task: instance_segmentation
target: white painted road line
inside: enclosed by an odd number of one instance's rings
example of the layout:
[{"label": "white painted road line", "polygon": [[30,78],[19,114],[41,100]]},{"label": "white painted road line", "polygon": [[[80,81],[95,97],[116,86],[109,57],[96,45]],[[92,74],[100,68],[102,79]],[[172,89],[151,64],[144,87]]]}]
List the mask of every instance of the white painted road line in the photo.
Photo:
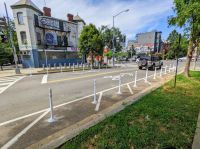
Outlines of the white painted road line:
[{"label": "white painted road line", "polygon": [[96,103],[95,111],[99,111],[100,103],[102,98],[103,92],[100,92],[100,93],[97,104]]},{"label": "white painted road line", "polygon": [[131,94],[133,94],[133,92],[129,84],[127,82],[127,86]]},{"label": "white painted road line", "polygon": [[[45,109],[29,114],[19,117],[13,119],[0,123],[0,126],[3,126],[19,120],[21,120],[35,115],[45,112],[47,110],[49,110],[47,109],[49,108]],[[84,99],[89,98],[93,96],[93,94],[83,97],[67,102],[60,104],[56,106],[54,106],[54,108],[58,108],[72,103],[83,100]],[[116,89],[119,87],[117,86],[114,87],[100,91],[101,92],[97,92],[97,94],[100,94],[102,91],[102,93],[107,92],[111,90]],[[141,78],[136,80],[137,82],[140,81],[142,81],[146,78]],[[128,83],[129,84],[134,83],[134,81],[132,81]],[[148,78],[153,77],[153,75],[149,75],[151,76],[148,76]],[[128,84],[126,83],[121,85],[122,86],[124,86]]]},{"label": "white painted road line", "polygon": [[[7,89],[13,85],[17,82],[24,78],[26,76],[21,77],[13,77],[16,79],[11,82],[10,81],[10,80],[7,81],[11,83],[7,84],[7,86],[0,89],[0,94],[1,94]],[[2,83],[0,83],[0,84],[4,84]],[[1,77],[1,79],[2,79],[2,78]],[[6,80],[5,79],[5,81],[6,81]]]},{"label": "white painted road line", "polygon": [[23,135],[30,129],[38,122],[45,116],[48,114],[49,110],[48,110],[45,112],[30,124],[20,132],[13,138],[4,145],[1,149],[7,149],[12,146],[15,142],[17,142],[19,138]]},{"label": "white painted road line", "polygon": [[48,76],[49,75],[45,74],[42,79],[41,84],[46,84],[47,82]]}]

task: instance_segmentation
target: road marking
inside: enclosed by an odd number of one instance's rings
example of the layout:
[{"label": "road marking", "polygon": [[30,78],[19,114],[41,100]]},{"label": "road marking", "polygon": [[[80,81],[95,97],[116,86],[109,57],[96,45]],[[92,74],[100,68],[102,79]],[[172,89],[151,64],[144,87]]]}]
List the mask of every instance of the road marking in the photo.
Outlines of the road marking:
[{"label": "road marking", "polygon": [[129,84],[127,82],[127,86],[131,94],[133,94],[133,92]]},{"label": "road marking", "polygon": [[[19,120],[20,120],[36,115],[44,112],[50,108],[46,108],[48,109],[45,109],[29,114],[19,117],[13,119],[0,123],[0,126],[3,126]],[[71,101],[60,104],[56,106],[54,106],[54,109],[57,108],[70,104],[75,102],[80,101],[87,98],[91,97],[95,94],[90,94],[90,95],[79,98]],[[116,86],[111,88],[106,89],[96,93],[99,94],[100,94],[100,92],[103,92],[101,93],[106,92],[114,89],[116,89],[120,86]],[[139,78],[141,79],[137,79],[136,81],[143,81],[145,79],[143,78]],[[132,81],[128,83],[129,84],[136,82],[134,81]],[[148,76],[148,78],[153,77],[153,75],[149,75],[151,76]],[[126,83],[121,85],[122,86],[124,86],[128,84]]]},{"label": "road marking", "polygon": [[125,70],[116,71],[101,73],[88,75],[86,76],[76,77],[72,78],[60,79],[56,80],[48,81],[48,83],[54,83],[66,81],[80,79],[92,77],[103,75],[110,74],[118,72],[129,71],[134,69],[127,69]]},{"label": "road marking", "polygon": [[46,84],[47,82],[48,76],[49,75],[45,74],[42,79],[41,84]]},{"label": "road marking", "polygon": [[95,111],[99,111],[100,103],[102,98],[103,92],[100,92],[100,93],[97,104],[95,108]]},{"label": "road marking", "polygon": [[[17,82],[24,78],[26,76],[21,77],[13,77],[16,79],[11,82],[11,80],[8,80],[7,82],[7,86],[5,87],[0,88],[0,94],[1,94],[7,89],[13,85]],[[5,81],[6,83],[6,78],[9,78],[7,77],[4,78],[4,83],[0,83],[1,84],[6,84]],[[1,77],[1,79],[2,79],[2,78]]]},{"label": "road marking", "polygon": [[17,142],[19,138],[23,135],[30,129],[38,122],[45,116],[48,114],[49,110],[48,110],[45,112],[31,123],[25,128],[20,132],[13,138],[4,145],[1,149],[7,149],[12,146],[15,142]]}]

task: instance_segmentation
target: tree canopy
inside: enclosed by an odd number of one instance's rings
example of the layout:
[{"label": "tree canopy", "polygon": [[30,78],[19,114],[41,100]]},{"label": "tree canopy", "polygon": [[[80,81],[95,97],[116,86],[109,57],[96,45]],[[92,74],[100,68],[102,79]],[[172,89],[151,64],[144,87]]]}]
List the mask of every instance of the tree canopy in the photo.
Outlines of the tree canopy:
[{"label": "tree canopy", "polygon": [[178,50],[178,46],[179,34],[176,30],[173,30],[169,35],[167,39],[167,41],[169,44],[169,50],[167,54],[167,58],[170,59],[174,59],[176,55],[175,54],[177,51],[178,57],[183,57],[187,55],[188,39],[187,40],[186,35],[181,38],[180,50],[179,48]]},{"label": "tree canopy", "polygon": [[189,77],[189,72],[190,64],[192,57],[192,55],[193,53],[196,45],[196,48],[199,42],[200,34],[200,1],[198,0],[174,0],[174,8],[175,16],[171,16],[169,19],[169,25],[175,25],[179,27],[186,29],[184,30],[190,33],[188,50],[187,55],[187,60],[185,68],[184,75]]},{"label": "tree canopy", "polygon": [[121,43],[121,41],[122,43],[124,39],[122,34],[119,28],[109,28],[106,26],[101,26],[100,30],[104,44],[110,48],[108,49],[113,49],[113,34],[115,38],[114,37],[114,42],[116,50],[116,52],[120,52],[122,48]]},{"label": "tree canopy", "polygon": [[84,27],[81,33],[79,40],[79,44],[78,44],[80,51],[82,55],[91,55],[92,61],[92,65],[93,63],[93,57],[96,55],[102,55],[103,53],[103,46],[104,48],[102,37],[99,30],[97,29],[95,25],[91,24],[85,26]]}]

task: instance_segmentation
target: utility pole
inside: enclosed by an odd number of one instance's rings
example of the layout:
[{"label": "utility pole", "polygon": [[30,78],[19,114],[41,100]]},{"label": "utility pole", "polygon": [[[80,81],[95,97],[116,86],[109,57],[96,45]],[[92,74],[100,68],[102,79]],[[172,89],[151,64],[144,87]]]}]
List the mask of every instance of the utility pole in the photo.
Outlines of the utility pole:
[{"label": "utility pole", "polygon": [[8,27],[9,37],[10,43],[13,50],[13,54],[15,63],[15,72],[16,74],[20,74],[20,70],[18,66],[18,57],[17,59],[16,49],[14,45],[13,39],[12,36],[13,38],[12,32],[10,27],[10,23],[7,9],[6,3],[4,1],[4,3],[6,14]]},{"label": "utility pole", "polygon": [[180,45],[181,39],[181,34],[179,34],[179,37],[178,48],[176,51],[175,49],[176,61],[176,69],[175,76],[174,85],[174,89],[176,86],[176,81],[178,69],[178,50],[180,51],[181,50],[180,47],[181,49]]}]

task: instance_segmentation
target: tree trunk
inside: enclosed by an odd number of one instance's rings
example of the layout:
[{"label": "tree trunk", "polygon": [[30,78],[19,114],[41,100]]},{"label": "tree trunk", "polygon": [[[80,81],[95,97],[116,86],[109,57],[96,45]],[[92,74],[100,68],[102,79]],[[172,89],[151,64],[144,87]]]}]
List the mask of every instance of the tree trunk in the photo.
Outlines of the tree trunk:
[{"label": "tree trunk", "polygon": [[184,74],[186,77],[190,77],[189,73],[191,60],[192,59],[193,49],[194,51],[193,47],[193,43],[192,38],[190,38],[188,50],[187,55],[186,66],[185,64]]},{"label": "tree trunk", "polygon": [[3,66],[1,64],[0,69],[1,67],[1,71],[3,71]]},{"label": "tree trunk", "polygon": [[94,66],[94,60],[93,55],[93,51],[91,51],[91,57],[92,69]]}]

